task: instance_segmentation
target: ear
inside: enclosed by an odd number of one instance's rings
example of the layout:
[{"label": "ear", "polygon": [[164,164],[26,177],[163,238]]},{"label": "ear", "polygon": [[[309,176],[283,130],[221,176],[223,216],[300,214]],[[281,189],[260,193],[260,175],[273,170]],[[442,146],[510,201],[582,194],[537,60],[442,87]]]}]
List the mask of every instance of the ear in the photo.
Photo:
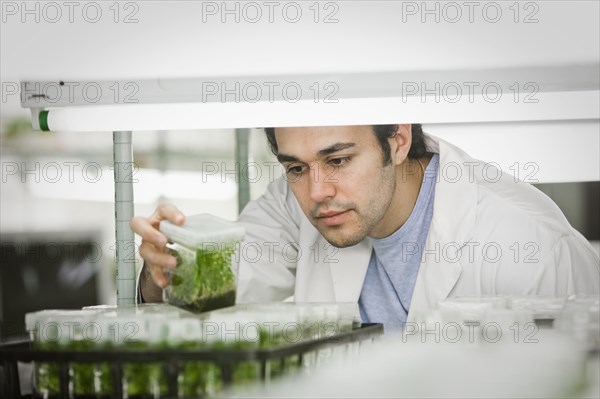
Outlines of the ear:
[{"label": "ear", "polygon": [[395,165],[399,165],[404,162],[408,155],[411,146],[412,140],[412,125],[408,124],[400,124],[395,136],[389,139],[390,141],[392,161],[393,161]]}]

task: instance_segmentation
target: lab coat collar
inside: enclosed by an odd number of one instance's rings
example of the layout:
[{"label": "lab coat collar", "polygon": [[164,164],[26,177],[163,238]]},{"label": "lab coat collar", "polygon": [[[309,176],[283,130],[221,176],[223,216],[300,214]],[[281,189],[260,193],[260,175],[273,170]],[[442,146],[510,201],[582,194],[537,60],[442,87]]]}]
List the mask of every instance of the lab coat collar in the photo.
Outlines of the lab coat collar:
[{"label": "lab coat collar", "polygon": [[440,163],[438,173],[438,178],[435,190],[434,211],[425,249],[431,252],[424,252],[412,299],[408,317],[408,321],[414,321],[416,313],[423,310],[428,310],[436,307],[438,302],[447,298],[461,275],[462,269],[460,262],[461,257],[449,251],[458,252],[472,239],[476,219],[478,195],[472,162],[476,162],[458,148],[434,136],[425,135],[426,143],[429,150],[440,154]]},{"label": "lab coat collar", "polygon": [[444,242],[450,242],[457,243],[461,248],[471,238],[476,219],[477,199],[477,186],[473,169],[475,161],[457,147],[434,136],[425,135],[425,142],[429,151],[439,153],[440,162],[435,193],[434,212],[429,236],[431,239],[432,233]]}]

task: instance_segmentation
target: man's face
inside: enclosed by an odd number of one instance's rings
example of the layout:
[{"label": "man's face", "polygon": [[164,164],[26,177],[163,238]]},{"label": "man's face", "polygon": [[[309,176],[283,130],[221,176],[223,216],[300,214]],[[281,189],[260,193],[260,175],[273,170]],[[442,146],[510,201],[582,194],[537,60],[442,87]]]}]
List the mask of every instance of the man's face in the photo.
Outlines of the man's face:
[{"label": "man's face", "polygon": [[278,158],[284,167],[289,185],[305,214],[318,231],[335,247],[345,247],[357,244],[373,231],[381,221],[391,202],[395,188],[395,166],[391,163],[383,167],[383,153],[371,126],[343,126],[331,127],[276,128],[275,132],[278,148]]}]

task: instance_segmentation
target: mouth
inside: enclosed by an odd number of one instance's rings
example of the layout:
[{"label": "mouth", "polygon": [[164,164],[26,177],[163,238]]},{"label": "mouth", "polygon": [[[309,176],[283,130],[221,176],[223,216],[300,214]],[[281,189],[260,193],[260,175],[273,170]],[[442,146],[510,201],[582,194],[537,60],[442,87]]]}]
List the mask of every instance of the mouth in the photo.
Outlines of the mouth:
[{"label": "mouth", "polygon": [[328,226],[332,226],[342,224],[348,217],[351,210],[347,210],[345,211],[334,211],[324,212],[318,215],[317,220],[323,223]]}]

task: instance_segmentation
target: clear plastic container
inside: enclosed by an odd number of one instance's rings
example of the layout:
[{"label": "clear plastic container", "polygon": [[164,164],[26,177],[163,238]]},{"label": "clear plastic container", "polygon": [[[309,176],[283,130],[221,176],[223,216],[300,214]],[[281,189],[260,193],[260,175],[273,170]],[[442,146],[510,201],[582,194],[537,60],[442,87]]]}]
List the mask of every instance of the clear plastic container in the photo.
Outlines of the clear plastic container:
[{"label": "clear plastic container", "polygon": [[[113,396],[113,388],[114,382],[111,368],[109,363],[105,362],[103,363],[72,363],[70,369],[70,374],[73,386],[74,397],[88,397],[92,396],[96,397],[109,398]],[[91,336],[81,341],[78,350],[109,349],[112,345],[109,335],[99,327],[95,338]],[[90,331],[101,325],[94,321],[90,324],[86,331]]]},{"label": "clear plastic container", "polygon": [[[246,320],[250,323],[258,324],[261,331],[261,346],[266,347],[297,342],[301,340],[316,339],[323,339],[340,333],[349,332],[360,322],[359,312],[357,303],[317,303],[276,302],[272,303],[241,304],[231,308],[217,310],[202,315],[203,320],[210,322],[230,318],[242,325],[241,320]],[[227,328],[235,328],[231,326]]]},{"label": "clear plastic container", "polygon": [[561,312],[557,315],[554,327],[558,330],[571,336],[584,345],[590,351],[596,351],[600,350],[600,296],[592,295],[580,295],[569,298]]},{"label": "clear plastic container", "polygon": [[166,221],[160,222],[160,231],[164,233],[172,243],[169,247],[172,253],[179,260],[176,268],[168,272],[169,284],[163,292],[164,300],[170,304],[196,312],[203,312],[235,305],[236,289],[236,279],[233,267],[233,256],[239,244],[244,239],[244,227],[208,214],[202,214],[188,217],[184,225],[178,226]]},{"label": "clear plastic container", "polygon": [[508,309],[508,298],[501,296],[465,296],[459,297],[449,298],[438,303],[438,308],[442,314],[442,318],[446,321],[465,322],[482,322],[487,312],[496,309]]},{"label": "clear plastic container", "polygon": [[[120,315],[115,318],[119,327],[119,332],[128,331],[127,336],[116,339],[120,346],[134,351],[153,350],[164,350],[168,348],[167,340],[169,324],[179,318],[176,313],[167,314],[153,313],[140,313],[134,316],[126,317]],[[123,365],[123,377],[122,382],[123,394],[125,398],[162,398],[168,396],[168,382],[166,373],[164,372],[165,364],[161,362],[128,362]]]},{"label": "clear plastic container", "polygon": [[[62,350],[83,351],[93,348],[101,338],[101,333],[95,320],[98,310],[55,310],[30,313],[26,315],[26,327],[32,334],[35,348],[51,351]],[[110,377],[110,367],[106,364],[82,363],[73,362],[69,364],[69,396],[74,398],[91,397],[110,397],[112,390],[112,384],[105,383],[106,377]],[[34,367],[33,385],[35,394],[42,397],[53,397],[60,395],[60,385],[59,368],[57,364],[52,362],[35,362]]]},{"label": "clear plastic container", "polygon": [[[222,388],[221,371],[216,363],[208,361],[185,361],[180,363],[180,367],[177,379],[177,396],[181,398],[202,397],[212,397]],[[169,324],[167,341],[170,348],[183,350],[198,349],[211,345],[212,342],[206,340],[203,336],[203,330],[201,321],[197,318],[191,317],[185,317],[176,320],[172,320]]]},{"label": "clear plastic container", "polygon": [[[220,340],[227,345],[250,345],[258,341],[259,348],[274,348],[293,344],[304,341],[324,339],[342,333],[351,332],[359,316],[358,305],[354,303],[310,303],[278,302],[270,303],[244,304],[203,314],[202,316],[205,328],[209,328],[212,334],[221,336]],[[323,348],[318,350],[304,353],[302,357],[294,355],[266,362],[266,379],[272,379],[304,369],[307,370],[334,358],[336,354],[329,348]],[[240,384],[258,379],[258,370],[255,363],[248,362],[237,366],[234,372],[234,384]],[[347,347],[340,346],[339,352],[345,356]]]},{"label": "clear plastic container", "polygon": [[567,298],[563,297],[539,296],[513,296],[509,298],[509,308],[516,310],[527,310],[532,312],[535,320],[554,320],[561,311],[565,305]]},{"label": "clear plastic container", "polygon": [[[212,349],[239,350],[258,349],[264,341],[264,332],[261,325],[259,314],[251,307],[242,304],[241,309],[237,306],[208,312],[200,316],[202,318],[203,344]],[[231,381],[234,386],[240,386],[255,382],[260,379],[260,362],[256,361],[241,361],[231,364]],[[213,372],[212,376],[220,377],[220,374],[216,375],[214,371],[205,365],[209,372]],[[221,372],[220,368],[217,373]]]},{"label": "clear plastic container", "polygon": [[193,315],[193,313],[177,307],[172,306],[166,303],[143,303],[145,304],[127,305],[122,305],[118,306],[114,305],[102,305],[88,306],[81,309],[86,310],[94,310],[96,312],[114,316],[118,315],[121,316],[127,316],[143,314],[160,314],[168,318],[186,317],[187,316]]},{"label": "clear plastic container", "polygon": [[[42,350],[57,350],[61,348],[59,341],[61,333],[60,323],[54,318],[60,315],[61,311],[54,310],[52,311],[43,311],[26,314],[26,329],[30,332],[34,348]],[[58,364],[53,362],[40,362],[36,361],[33,365],[33,391],[35,396],[46,398],[58,397],[60,393],[60,373]]]}]

